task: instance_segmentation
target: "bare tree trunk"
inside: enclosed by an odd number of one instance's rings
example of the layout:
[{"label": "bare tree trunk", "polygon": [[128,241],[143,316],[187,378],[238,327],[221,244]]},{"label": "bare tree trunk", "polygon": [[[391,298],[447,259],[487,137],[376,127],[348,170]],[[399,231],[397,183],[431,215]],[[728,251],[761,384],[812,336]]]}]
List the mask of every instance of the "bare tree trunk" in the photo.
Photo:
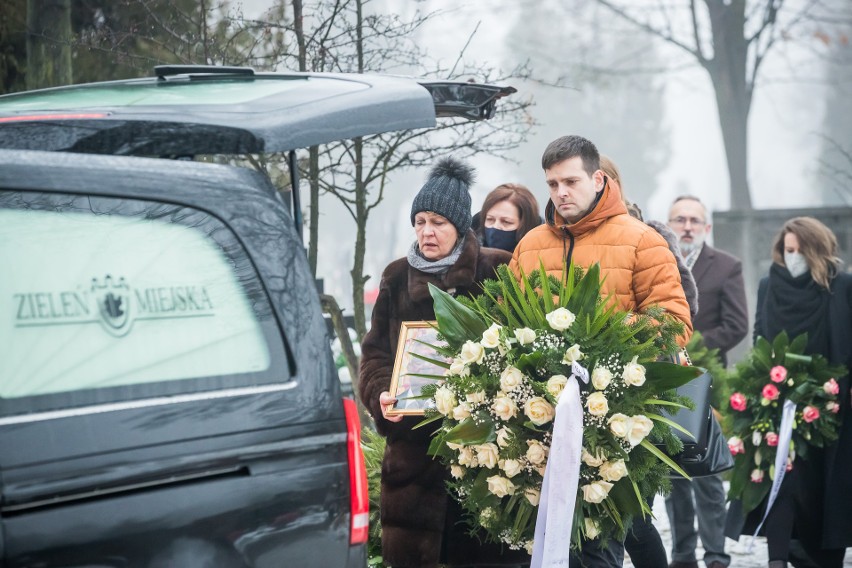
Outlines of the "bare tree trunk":
[{"label": "bare tree trunk", "polygon": [[[362,340],[366,332],[366,321],[364,305],[364,286],[366,282],[364,275],[364,260],[366,249],[366,224],[368,216],[367,203],[367,188],[364,183],[363,176],[363,141],[359,138],[354,141],[355,158],[356,210],[356,221],[357,225],[355,249],[352,275],[353,289],[353,302],[354,320],[359,340]],[[358,69],[359,74],[364,72],[364,53],[362,0],[356,0],[356,42]]]},{"label": "bare tree trunk", "polygon": [[[309,208],[309,229],[308,256],[309,266],[312,274],[316,279],[318,259],[318,248],[319,192],[319,150],[317,146],[309,148],[308,177],[310,191]],[[298,48],[298,57],[299,71],[303,72],[307,71],[307,57],[303,15],[303,0],[292,0],[294,27]]]},{"label": "bare tree trunk", "polygon": [[331,317],[334,330],[340,341],[342,351],[346,360],[347,366],[352,382],[354,391],[357,396],[358,388],[358,378],[359,360],[354,350],[342,312],[337,302],[333,296],[326,294],[321,294],[320,299],[323,311]]},{"label": "bare tree trunk", "polygon": [[66,85],[72,83],[71,41],[72,37],[70,0],[27,0],[27,58],[26,81],[27,89],[32,89]]},{"label": "bare tree trunk", "polygon": [[727,161],[730,185],[731,209],[752,209],[747,170],[748,158],[748,122],[752,97],[752,89],[747,80],[748,45],[745,36],[745,1],[739,0],[726,4],[719,2],[708,2],[715,55],[706,65],[713,84]]},{"label": "bare tree trunk", "polygon": [[366,321],[364,305],[364,287],[367,280],[364,275],[364,263],[366,248],[366,222],[368,217],[367,204],[367,188],[364,183],[363,176],[363,141],[359,138],[354,141],[354,151],[356,160],[355,167],[355,185],[356,239],[355,244],[353,266],[351,273],[353,288],[353,307],[355,328],[360,341],[366,333]]}]

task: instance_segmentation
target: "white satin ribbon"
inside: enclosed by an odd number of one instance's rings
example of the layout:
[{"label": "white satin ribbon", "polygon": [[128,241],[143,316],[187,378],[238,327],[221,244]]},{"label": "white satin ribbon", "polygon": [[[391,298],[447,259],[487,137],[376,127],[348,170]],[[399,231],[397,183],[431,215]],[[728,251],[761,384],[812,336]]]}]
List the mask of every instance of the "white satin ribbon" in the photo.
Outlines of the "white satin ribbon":
[{"label": "white satin ribbon", "polygon": [[769,495],[765,512],[748,545],[747,552],[751,552],[754,542],[754,538],[760,531],[776,499],[785,475],[795,414],[796,404],[788,399],[785,399],[783,407],[778,443],[774,463],[775,475]]},{"label": "white satin ribbon", "polygon": [[575,361],[572,365],[572,374],[559,397],[556,408],[549,456],[544,475],[535,528],[531,568],[569,566],[571,538],[578,487],[583,438],[583,411],[580,395],[578,379],[588,384],[589,378],[588,370]]}]

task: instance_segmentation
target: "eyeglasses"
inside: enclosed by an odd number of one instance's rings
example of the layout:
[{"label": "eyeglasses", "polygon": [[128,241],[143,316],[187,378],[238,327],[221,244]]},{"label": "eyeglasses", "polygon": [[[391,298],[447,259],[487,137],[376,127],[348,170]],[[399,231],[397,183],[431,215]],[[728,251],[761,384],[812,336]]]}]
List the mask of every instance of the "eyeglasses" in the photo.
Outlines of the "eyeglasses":
[{"label": "eyeglasses", "polygon": [[684,226],[688,223],[694,226],[706,224],[704,220],[696,217],[687,217],[679,216],[674,218],[669,219],[669,223],[680,226]]}]

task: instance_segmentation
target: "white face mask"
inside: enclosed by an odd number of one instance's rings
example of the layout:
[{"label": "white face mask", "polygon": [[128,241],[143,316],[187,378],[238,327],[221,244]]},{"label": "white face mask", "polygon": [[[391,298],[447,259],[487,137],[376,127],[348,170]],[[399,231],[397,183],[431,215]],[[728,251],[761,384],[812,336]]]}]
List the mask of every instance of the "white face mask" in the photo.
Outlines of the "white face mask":
[{"label": "white face mask", "polygon": [[798,277],[806,273],[809,269],[805,257],[800,253],[784,252],[784,261],[788,270],[793,277]]}]

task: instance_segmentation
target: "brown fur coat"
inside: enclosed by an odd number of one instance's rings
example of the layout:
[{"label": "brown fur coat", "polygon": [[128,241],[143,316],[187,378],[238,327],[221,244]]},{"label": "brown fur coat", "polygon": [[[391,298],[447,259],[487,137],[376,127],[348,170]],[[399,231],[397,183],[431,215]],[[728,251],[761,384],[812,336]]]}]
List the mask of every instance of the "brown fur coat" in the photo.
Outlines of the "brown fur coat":
[{"label": "brown fur coat", "polygon": [[358,389],[360,398],[375,419],[377,430],[386,437],[387,444],[382,466],[381,518],[383,533],[383,556],[385,563],[395,567],[430,567],[442,562],[454,565],[475,565],[479,563],[507,563],[529,561],[525,553],[511,553],[495,545],[482,545],[467,535],[468,527],[458,523],[461,508],[448,495],[445,485],[448,475],[446,467],[426,453],[434,428],[411,429],[423,418],[410,415],[396,424],[383,419],[379,402],[380,393],[389,390],[401,321],[434,320],[433,302],[428,289],[428,282],[455,295],[475,295],[482,291],[478,283],[494,276],[496,267],[511,260],[509,253],[497,249],[481,248],[473,232],[469,230],[460,258],[443,277],[422,272],[411,267],[405,258],[394,261],[384,271],[376,304],[373,311],[371,328],[363,340]]}]

